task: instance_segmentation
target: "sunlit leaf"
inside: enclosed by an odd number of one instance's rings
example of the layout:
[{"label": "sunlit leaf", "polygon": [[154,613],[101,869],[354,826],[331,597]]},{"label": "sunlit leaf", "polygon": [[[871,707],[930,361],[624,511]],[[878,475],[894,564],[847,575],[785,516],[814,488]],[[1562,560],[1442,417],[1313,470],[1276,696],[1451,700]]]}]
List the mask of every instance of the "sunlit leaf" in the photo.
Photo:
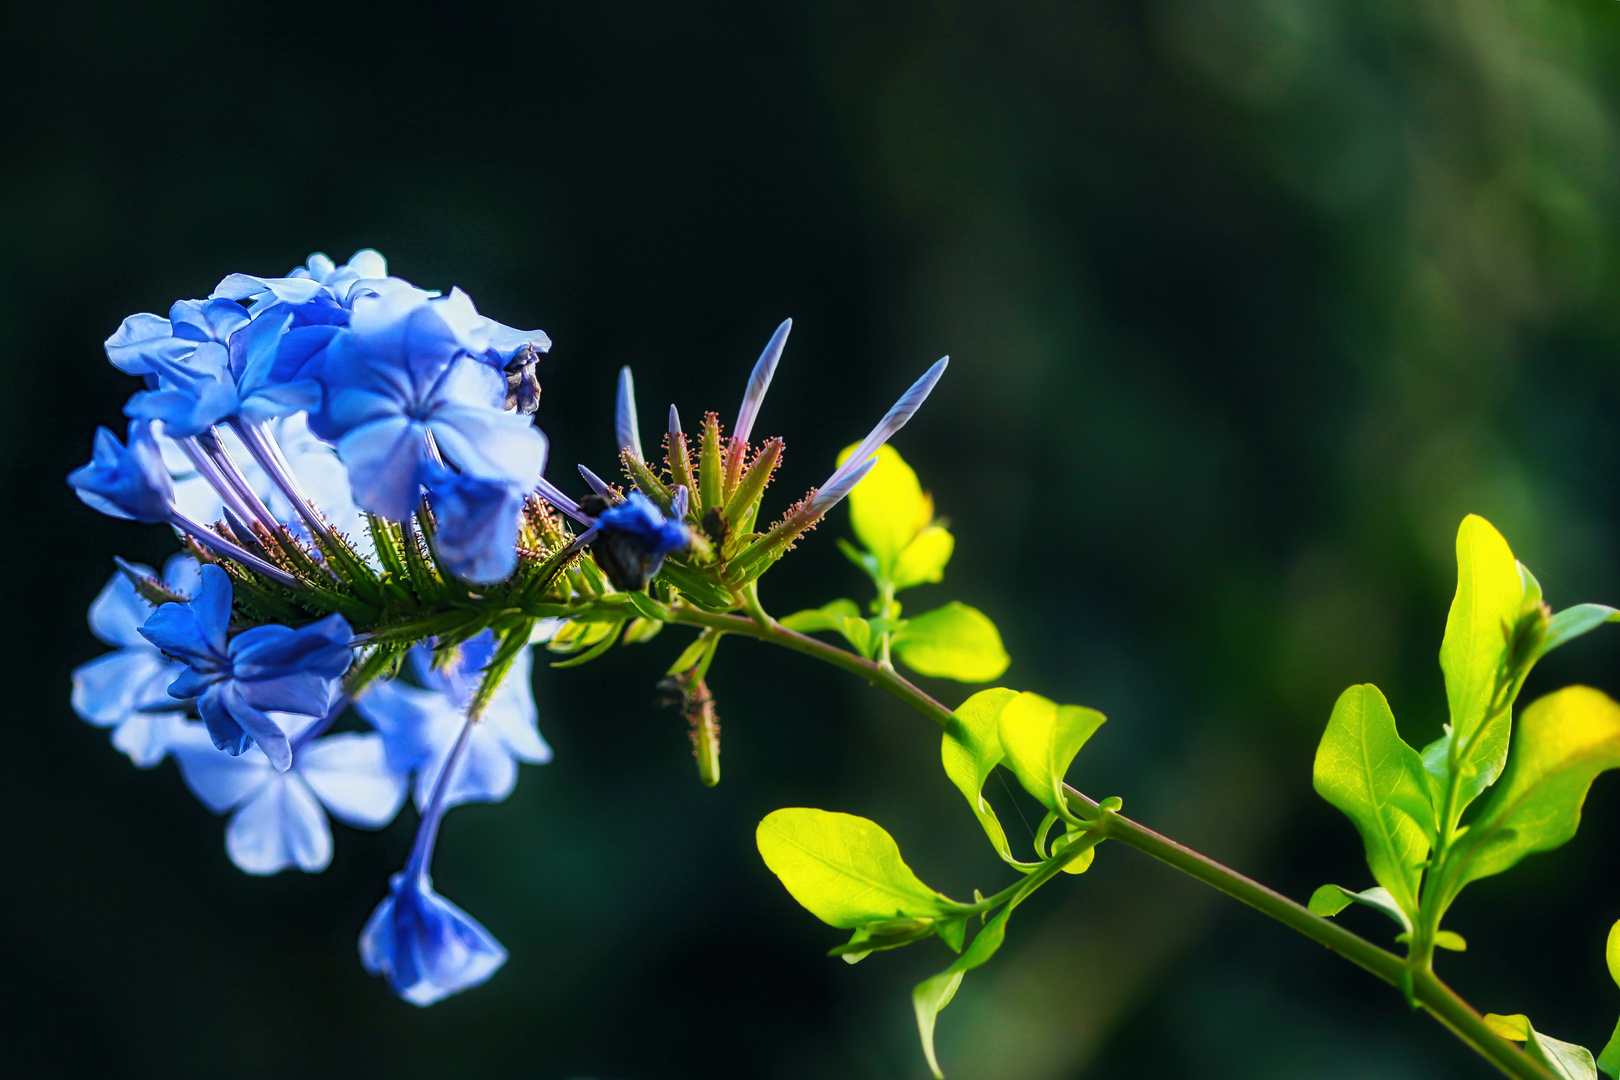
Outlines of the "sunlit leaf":
[{"label": "sunlit leaf", "polygon": [[1375,878],[1408,914],[1416,913],[1419,869],[1429,850],[1428,833],[1420,822],[1426,816],[1432,821],[1429,787],[1419,755],[1400,738],[1389,706],[1377,687],[1368,684],[1349,687],[1337,701],[1318,749],[1313,769],[1314,790],[1349,817],[1363,838],[1368,864]]},{"label": "sunlit leaf", "polygon": [[994,811],[982,796],[983,785],[991,772],[1003,757],[998,731],[999,717],[1004,707],[1018,696],[1017,692],[1003,688],[979,691],[954,711],[952,721],[942,738],[941,753],[945,774],[963,794],[990,840],[1004,860],[1013,861],[1005,834]]},{"label": "sunlit leaf", "polygon": [[994,623],[979,611],[964,604],[953,602],[908,620],[893,638],[893,649],[906,665],[921,674],[967,682],[980,682],[995,679],[1004,673],[1010,662]]},{"label": "sunlit leaf", "polygon": [[1435,932],[1434,943],[1438,947],[1457,952],[1464,952],[1468,948],[1465,939],[1458,933],[1446,930],[1440,930]]},{"label": "sunlit leaf", "polygon": [[[1096,849],[1093,845],[1061,867],[1062,871],[1071,874],[1082,874],[1092,866],[1095,857]],[[1071,829],[1052,843],[1052,854],[1054,858],[1062,854],[1071,844],[1084,838],[1088,835],[1086,830]]]},{"label": "sunlit leaf", "polygon": [[1352,903],[1360,903],[1380,911],[1400,925],[1405,933],[1412,933],[1412,920],[1394,899],[1387,889],[1377,886],[1361,892],[1353,892],[1331,883],[1318,888],[1311,896],[1307,906],[1313,914],[1330,917],[1336,915]]},{"label": "sunlit leaf", "polygon": [[1504,1039],[1524,1043],[1527,1056],[1545,1067],[1562,1080],[1597,1080],[1597,1069],[1590,1051],[1578,1045],[1549,1037],[1536,1031],[1526,1016],[1519,1014],[1514,1015],[1486,1014],[1483,1018],[1485,1025]]},{"label": "sunlit leaf", "polygon": [[846,599],[837,599],[817,609],[810,609],[794,613],[779,620],[781,626],[802,633],[825,631],[842,632],[840,620],[847,617],[859,617],[859,608],[853,601]]},{"label": "sunlit leaf", "polygon": [[1440,655],[1452,724],[1457,737],[1465,746],[1484,717],[1507,643],[1505,631],[1516,623],[1523,606],[1524,581],[1509,546],[1493,526],[1477,515],[1468,515],[1461,524],[1456,539],[1458,586],[1448,617]]},{"label": "sunlit leaf", "polygon": [[1620,706],[1598,690],[1574,685],[1537,700],[1523,712],[1504,779],[1446,863],[1456,887],[1507,869],[1528,854],[1554,849],[1574,837],[1588,788],[1599,773],[1620,766]]},{"label": "sunlit leaf", "polygon": [[787,808],[770,813],[757,827],[756,840],[763,859],[797,901],[823,921],[836,927],[851,928],[876,920],[912,917],[935,917],[946,911],[949,901],[923,884],[903,861],[894,839],[876,823],[858,816],[805,808]]},{"label": "sunlit leaf", "polygon": [[[883,445],[875,455],[879,462],[848,496],[852,527],[858,539],[875,556],[881,575],[893,579],[895,563],[900,554],[933,518],[932,498],[922,491],[917,475],[892,446]],[[837,456],[841,466],[857,446],[851,444]]]},{"label": "sunlit leaf", "polygon": [[[1620,1021],[1616,1026],[1607,1045],[1603,1049],[1597,1061],[1597,1067],[1610,1077],[1620,1077]],[[1611,978],[1620,987],[1620,920],[1610,928],[1606,943],[1605,956]]]},{"label": "sunlit leaf", "polygon": [[855,616],[845,616],[838,620],[838,628],[846,639],[862,655],[870,659],[876,640],[871,624],[865,619]]},{"label": "sunlit leaf", "polygon": [[646,642],[655,637],[664,628],[664,623],[660,621],[638,617],[631,622],[622,639],[623,644],[634,644]]},{"label": "sunlit leaf", "polygon": [[913,1000],[921,1041],[930,1069],[937,1080],[944,1080],[938,1063],[934,1043],[934,1037],[937,1015],[952,999],[965,973],[987,962],[1003,943],[1006,922],[1013,906],[1009,905],[996,912],[974,938],[960,957],[941,973],[918,984],[914,989]]},{"label": "sunlit leaf", "polygon": [[1027,791],[1049,809],[1067,808],[1061,785],[1069,765],[1082,746],[1106,719],[1102,714],[1092,709],[1076,706],[1061,706],[1041,696],[1025,692],[1003,707],[998,722],[998,734],[1007,765]]},{"label": "sunlit leaf", "polygon": [[944,568],[954,552],[954,536],[942,526],[935,524],[926,527],[896,556],[892,573],[892,582],[897,591],[926,583],[936,583],[942,580]]}]

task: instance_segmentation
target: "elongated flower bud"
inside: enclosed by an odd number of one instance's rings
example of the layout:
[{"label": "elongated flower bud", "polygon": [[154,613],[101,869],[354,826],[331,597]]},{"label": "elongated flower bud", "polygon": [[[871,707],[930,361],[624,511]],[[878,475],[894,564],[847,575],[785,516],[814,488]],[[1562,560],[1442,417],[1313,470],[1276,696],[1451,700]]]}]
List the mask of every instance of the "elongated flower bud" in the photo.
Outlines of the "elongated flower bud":
[{"label": "elongated flower bud", "polygon": [[783,321],[775,331],[757,361],[750,375],[732,437],[739,442],[747,442],[791,330],[792,318]]}]

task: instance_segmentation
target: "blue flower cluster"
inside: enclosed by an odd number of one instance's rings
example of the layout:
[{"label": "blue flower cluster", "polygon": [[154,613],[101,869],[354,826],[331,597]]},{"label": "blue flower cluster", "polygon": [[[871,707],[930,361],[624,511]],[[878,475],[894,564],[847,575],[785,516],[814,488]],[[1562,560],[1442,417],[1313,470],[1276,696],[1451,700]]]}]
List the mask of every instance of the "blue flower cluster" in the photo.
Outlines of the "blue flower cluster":
[{"label": "blue flower cluster", "polygon": [[238,586],[252,579],[302,589],[275,538],[341,539],[374,567],[379,557],[362,522],[367,513],[411,529],[423,507],[431,508],[433,556],[443,568],[472,584],[497,583],[514,573],[523,507],[541,478],[547,442],[530,417],[539,398],[534,366],[550,339],[489,320],[460,289],[442,296],[390,275],[380,254],[363,250],[341,267],[318,253],[283,278],[230,274],[206,299],[178,301],[167,314],[130,316],[105,343],[112,365],[144,383],[127,402],[128,437],[98,429],[92,460],[68,478],[85,503],[113,516],[174,525],[207,561],[177,554],[159,575],[125,563],[90,606],[91,631],[115,650],[74,671],[72,706],[143,769],[173,756],[187,785],[210,810],[229,815],[226,853],[246,873],[319,872],[332,860],[331,817],[356,828],[378,829],[393,821],[411,791],[421,817],[417,845],[362,935],[362,961],[407,1000],[424,1005],[490,977],[506,955],[485,929],[432,890],[427,873],[439,820],[456,803],[503,800],[515,787],[518,763],[549,761],[530,689],[529,648],[513,659],[475,724],[468,717],[472,696],[496,648],[490,630],[445,650],[425,640],[404,657],[414,683],[382,678],[350,693],[356,655],[366,651],[342,613],[291,626],[252,617]]},{"label": "blue flower cluster", "polygon": [[[530,686],[532,648],[571,618],[567,641],[589,640],[588,660],[623,639],[643,640],[650,605],[693,602],[735,611],[745,588],[873,468],[877,448],[908,420],[944,371],[943,359],[917,382],[831,477],[767,530],[754,529],[761,494],[783,452],[780,438],[750,448],[750,435],[792,324],[780,325],[752,372],[731,438],[707,415],[695,465],[672,405],[664,475],[644,460],[629,369],[621,372],[615,422],[621,461],[636,490],[621,491],[580,467],[593,493],[576,502],[543,477],[548,442],[533,420],[541,397],[536,365],[551,343],[541,330],[519,331],[481,315],[463,291],[430,292],[389,274],[381,254],[366,249],[341,266],[319,253],[281,278],[231,273],[205,298],[175,302],[167,315],[133,314],[105,342],[110,363],[141,382],[126,404],[127,436],[97,430],[90,461],[67,478],[85,504],[115,517],[172,525],[186,547],[161,572],[124,563],[90,607],[91,631],[114,650],[73,672],[72,707],[143,769],[173,757],[186,784],[213,813],[228,814],[226,854],[247,874],[324,870],[332,858],[331,818],[361,830],[384,828],[411,798],[420,819],[412,852],[360,936],[361,961],[406,1000],[424,1006],[491,977],[507,954],[482,926],[433,890],[429,870],[442,816],[459,803],[503,801],[515,788],[520,764],[549,761]],[[576,536],[553,509],[584,527]]]}]

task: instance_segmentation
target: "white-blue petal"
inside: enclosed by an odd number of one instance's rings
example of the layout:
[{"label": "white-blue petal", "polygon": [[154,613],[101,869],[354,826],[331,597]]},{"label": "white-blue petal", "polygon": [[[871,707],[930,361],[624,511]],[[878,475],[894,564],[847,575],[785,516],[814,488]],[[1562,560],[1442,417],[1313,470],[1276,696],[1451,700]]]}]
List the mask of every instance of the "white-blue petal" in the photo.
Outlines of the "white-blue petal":
[{"label": "white-blue petal", "polygon": [[188,787],[213,813],[223,813],[245,800],[269,779],[278,775],[269,761],[256,746],[237,756],[232,756],[215,748],[204,725],[199,722],[188,722],[175,735],[170,747]]},{"label": "white-blue petal", "polygon": [[147,645],[117,650],[78,667],[72,674],[71,704],[77,714],[92,725],[104,727],[121,723],[139,710],[174,703],[167,691],[168,685],[180,674],[184,666],[170,662],[155,648]]},{"label": "white-blue petal", "polygon": [[294,866],[306,872],[317,872],[329,865],[332,855],[332,839],[325,813],[308,786],[298,774],[291,772],[273,775],[244,802],[233,816],[226,830],[226,850],[233,863],[248,874],[269,875]]},{"label": "white-blue petal", "polygon": [[[155,606],[140,596],[124,573],[116,571],[91,604],[88,614],[89,625],[93,633],[107,645],[123,646],[151,647],[139,633],[138,629],[155,610]],[[154,573],[150,567],[140,564],[133,564],[134,569],[151,577]]]},{"label": "white-blue petal", "polygon": [[298,751],[295,762],[295,770],[334,817],[354,827],[372,829],[384,827],[395,817],[404,802],[407,786],[406,777],[388,767],[386,750],[382,737],[376,734],[345,733],[316,740]]},{"label": "white-blue petal", "polygon": [[111,741],[114,747],[127,755],[136,766],[143,769],[150,768],[161,762],[184,730],[185,718],[183,713],[135,713],[113,730]]}]

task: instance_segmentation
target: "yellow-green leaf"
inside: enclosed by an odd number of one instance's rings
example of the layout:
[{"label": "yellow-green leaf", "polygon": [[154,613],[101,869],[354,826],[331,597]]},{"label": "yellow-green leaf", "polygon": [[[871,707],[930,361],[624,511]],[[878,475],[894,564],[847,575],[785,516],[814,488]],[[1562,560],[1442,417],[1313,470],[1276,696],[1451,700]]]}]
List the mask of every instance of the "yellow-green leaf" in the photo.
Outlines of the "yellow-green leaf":
[{"label": "yellow-green leaf", "polygon": [[1486,1014],[1483,1018],[1485,1025],[1502,1038],[1518,1042],[1524,1042],[1526,1055],[1546,1068],[1562,1080],[1597,1080],[1597,1069],[1590,1052],[1581,1046],[1552,1038],[1536,1031],[1526,1015],[1520,1014],[1512,1015]]},{"label": "yellow-green leaf", "polygon": [[926,583],[936,583],[942,580],[944,569],[954,551],[954,536],[941,525],[931,524],[923,528],[897,556],[893,567],[892,582],[897,591]]},{"label": "yellow-green leaf", "polygon": [[799,903],[827,924],[847,929],[872,920],[908,917],[934,917],[945,911],[948,901],[921,882],[904,862],[893,838],[873,821],[852,815],[807,808],[787,808],[770,813],[756,829],[756,843],[765,862]]},{"label": "yellow-green leaf", "polygon": [[846,599],[837,599],[818,609],[810,609],[796,612],[778,621],[787,629],[803,633],[826,631],[842,632],[841,619],[848,617],[859,617],[859,608],[853,601]]},{"label": "yellow-green leaf", "polygon": [[982,797],[982,788],[990,773],[1003,757],[998,731],[999,718],[1002,710],[1019,695],[1010,689],[997,688],[977,692],[954,711],[952,722],[942,737],[941,753],[945,774],[963,794],[990,840],[1004,859],[1012,861],[1009,845],[995,812]]},{"label": "yellow-green leaf", "polygon": [[1457,890],[1468,882],[1506,870],[1528,854],[1554,849],[1573,837],[1579,825],[1580,812],[1591,783],[1602,771],[1620,766],[1620,706],[1600,691],[1582,686],[1571,686],[1542,698],[1530,705],[1521,717],[1505,775],[1450,861]]},{"label": "yellow-green leaf", "polygon": [[998,722],[998,734],[1007,765],[1027,791],[1052,811],[1066,805],[1062,789],[1063,779],[1071,762],[1083,745],[1106,719],[1102,714],[1092,709],[1076,706],[1061,706],[1041,696],[1026,691],[1003,707]]},{"label": "yellow-green leaf", "polygon": [[[1618,1021],[1610,1039],[1598,1058],[1598,1067],[1610,1077],[1620,1076],[1620,1023]],[[1605,956],[1611,978],[1620,986],[1620,920],[1610,928],[1606,943]]]},{"label": "yellow-green leaf", "polygon": [[969,682],[990,681],[1004,673],[1010,662],[994,622],[976,609],[955,601],[908,620],[893,638],[893,648],[901,661],[920,674]]},{"label": "yellow-green leaf", "polygon": [[1458,586],[1448,617],[1440,655],[1453,729],[1464,746],[1484,718],[1507,642],[1506,629],[1515,626],[1523,605],[1524,583],[1511,550],[1498,531],[1482,518],[1471,514],[1461,523],[1456,540]]},{"label": "yellow-green leaf", "polygon": [[1313,763],[1314,790],[1349,817],[1363,838],[1368,864],[1376,881],[1388,891],[1402,910],[1415,915],[1420,867],[1430,848],[1427,830],[1419,823],[1425,815],[1432,821],[1428,785],[1420,756],[1401,739],[1387,702],[1377,687],[1368,684],[1349,687],[1336,702]]},{"label": "yellow-green leaf", "polygon": [[1411,920],[1385,888],[1378,886],[1359,892],[1353,892],[1332,884],[1326,884],[1314,891],[1307,905],[1312,914],[1327,917],[1336,915],[1353,902],[1364,904],[1382,912],[1401,926],[1404,933],[1410,934],[1413,928]]},{"label": "yellow-green leaf", "polygon": [[[892,579],[896,558],[933,519],[932,500],[922,489],[915,473],[892,446],[884,445],[874,455],[879,462],[849,496],[852,527],[858,539],[876,557],[882,575]],[[837,463],[841,466],[857,446],[851,445],[839,454]]]},{"label": "yellow-green leaf", "polygon": [[987,962],[1004,942],[1006,921],[1014,905],[1009,904],[994,914],[960,957],[941,973],[914,987],[913,1002],[921,1040],[930,1069],[937,1080],[944,1080],[937,1059],[934,1044],[934,1034],[937,1015],[952,999],[965,973]]}]

